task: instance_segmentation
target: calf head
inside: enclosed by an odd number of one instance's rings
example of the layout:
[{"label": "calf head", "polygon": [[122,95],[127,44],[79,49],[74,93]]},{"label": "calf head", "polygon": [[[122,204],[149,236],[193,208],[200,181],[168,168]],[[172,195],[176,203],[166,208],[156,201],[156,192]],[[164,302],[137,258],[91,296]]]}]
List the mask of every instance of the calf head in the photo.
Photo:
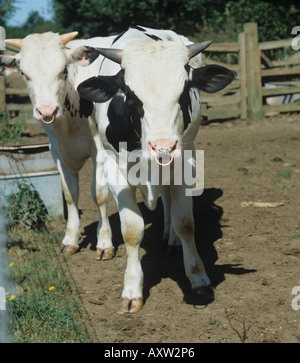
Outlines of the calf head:
[{"label": "calf head", "polygon": [[97,58],[99,53],[95,52],[93,48],[85,47],[80,47],[73,50],[68,49],[65,45],[77,35],[77,32],[60,35],[50,32],[40,34],[32,34],[23,39],[14,39],[6,40],[7,43],[21,50],[16,56],[0,55],[0,75],[7,76],[13,72],[18,71],[20,72],[26,84],[33,107],[33,114],[35,118],[47,124],[52,122],[61,116],[66,95],[67,65],[74,63],[81,65],[87,65]]},{"label": "calf head", "polygon": [[127,111],[130,115],[131,122],[139,133],[141,147],[150,157],[154,157],[161,164],[160,159],[172,160],[173,156],[180,151],[182,144],[182,137],[185,130],[199,117],[200,107],[198,102],[198,109],[193,110],[190,90],[194,88],[211,93],[219,91],[228,85],[233,80],[233,72],[221,66],[211,65],[194,69],[189,65],[190,60],[212,43],[206,42],[186,46],[170,41],[155,41],[151,40],[143,41],[130,42],[124,50],[114,49],[97,49],[102,55],[120,64],[122,69],[116,76],[103,76],[93,77],[85,81],[78,86],[78,92],[82,97],[95,102],[102,103],[112,99],[111,105],[115,103],[114,98],[122,96],[127,106]]}]

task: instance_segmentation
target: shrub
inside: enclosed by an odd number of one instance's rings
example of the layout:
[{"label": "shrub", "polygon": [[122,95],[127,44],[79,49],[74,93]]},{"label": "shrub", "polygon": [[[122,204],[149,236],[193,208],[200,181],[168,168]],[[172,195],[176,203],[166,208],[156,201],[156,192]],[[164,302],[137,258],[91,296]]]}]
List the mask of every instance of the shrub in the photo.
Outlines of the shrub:
[{"label": "shrub", "polygon": [[45,223],[48,215],[46,207],[40,197],[39,193],[37,192],[32,184],[25,181],[21,182],[17,182],[18,190],[16,193],[12,193],[6,196],[5,198],[8,204],[6,208],[6,215],[11,221],[10,225],[11,227],[19,223],[27,229],[41,229],[45,227]]},{"label": "shrub", "polygon": [[27,126],[24,118],[22,117],[13,121],[12,123],[10,115],[11,114],[7,111],[1,111],[0,109],[0,145],[15,143],[20,141],[21,140],[21,136],[23,131],[26,130]]}]

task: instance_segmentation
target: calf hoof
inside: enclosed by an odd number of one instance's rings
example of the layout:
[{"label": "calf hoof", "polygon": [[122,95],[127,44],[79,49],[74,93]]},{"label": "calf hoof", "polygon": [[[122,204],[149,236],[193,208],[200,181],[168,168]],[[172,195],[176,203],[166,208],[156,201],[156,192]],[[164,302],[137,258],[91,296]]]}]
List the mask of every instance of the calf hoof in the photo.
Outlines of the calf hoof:
[{"label": "calf hoof", "polygon": [[109,247],[109,248],[103,250],[99,248],[97,248],[96,255],[96,260],[98,261],[102,260],[103,261],[112,259],[114,256],[114,249],[113,247]]},{"label": "calf hoof", "polygon": [[143,299],[142,297],[140,298],[136,298],[132,299],[126,298],[122,298],[121,309],[119,313],[121,314],[130,313],[135,313],[141,310],[143,306]]},{"label": "calf hoof", "polygon": [[214,291],[212,286],[211,284],[207,286],[199,286],[192,289],[192,292],[195,299],[195,305],[206,305],[210,303],[214,300]]},{"label": "calf hoof", "polygon": [[70,245],[66,245],[68,246],[63,246],[62,250],[63,254],[72,255],[73,255],[78,251],[79,247]]}]

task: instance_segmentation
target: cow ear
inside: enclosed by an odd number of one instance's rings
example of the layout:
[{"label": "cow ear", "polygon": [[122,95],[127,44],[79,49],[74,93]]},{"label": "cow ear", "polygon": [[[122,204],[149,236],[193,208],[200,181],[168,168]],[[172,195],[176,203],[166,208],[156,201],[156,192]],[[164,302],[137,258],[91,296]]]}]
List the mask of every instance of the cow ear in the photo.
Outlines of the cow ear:
[{"label": "cow ear", "polygon": [[192,79],[192,86],[197,88],[208,93],[213,93],[217,92],[221,90],[231,83],[234,77],[233,72],[226,68],[218,65],[209,65],[207,66],[201,67],[193,70]]},{"label": "cow ear", "polygon": [[77,90],[81,97],[94,102],[99,103],[103,103],[109,100],[118,92],[119,88],[118,82],[116,82],[116,76],[99,76],[97,77],[92,77],[81,83],[77,88]]},{"label": "cow ear", "polygon": [[0,55],[0,75],[5,76],[7,76],[14,72],[18,71],[17,63],[16,61],[16,57],[12,56],[2,55]]},{"label": "cow ear", "polygon": [[81,46],[69,52],[70,59],[70,63],[74,63],[81,66],[87,66],[92,63],[97,59],[100,54],[95,48],[86,46]]}]

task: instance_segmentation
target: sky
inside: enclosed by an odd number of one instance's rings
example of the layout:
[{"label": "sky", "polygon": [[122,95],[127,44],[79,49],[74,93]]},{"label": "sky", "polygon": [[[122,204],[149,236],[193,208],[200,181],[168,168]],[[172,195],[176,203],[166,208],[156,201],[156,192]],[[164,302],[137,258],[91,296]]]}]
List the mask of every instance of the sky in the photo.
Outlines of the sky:
[{"label": "sky", "polygon": [[7,21],[7,25],[14,26],[18,26],[22,25],[27,18],[30,12],[33,11],[38,11],[39,13],[44,19],[49,20],[51,19],[51,5],[50,7],[51,1],[49,0],[17,0],[16,5],[17,9],[13,16]]}]

